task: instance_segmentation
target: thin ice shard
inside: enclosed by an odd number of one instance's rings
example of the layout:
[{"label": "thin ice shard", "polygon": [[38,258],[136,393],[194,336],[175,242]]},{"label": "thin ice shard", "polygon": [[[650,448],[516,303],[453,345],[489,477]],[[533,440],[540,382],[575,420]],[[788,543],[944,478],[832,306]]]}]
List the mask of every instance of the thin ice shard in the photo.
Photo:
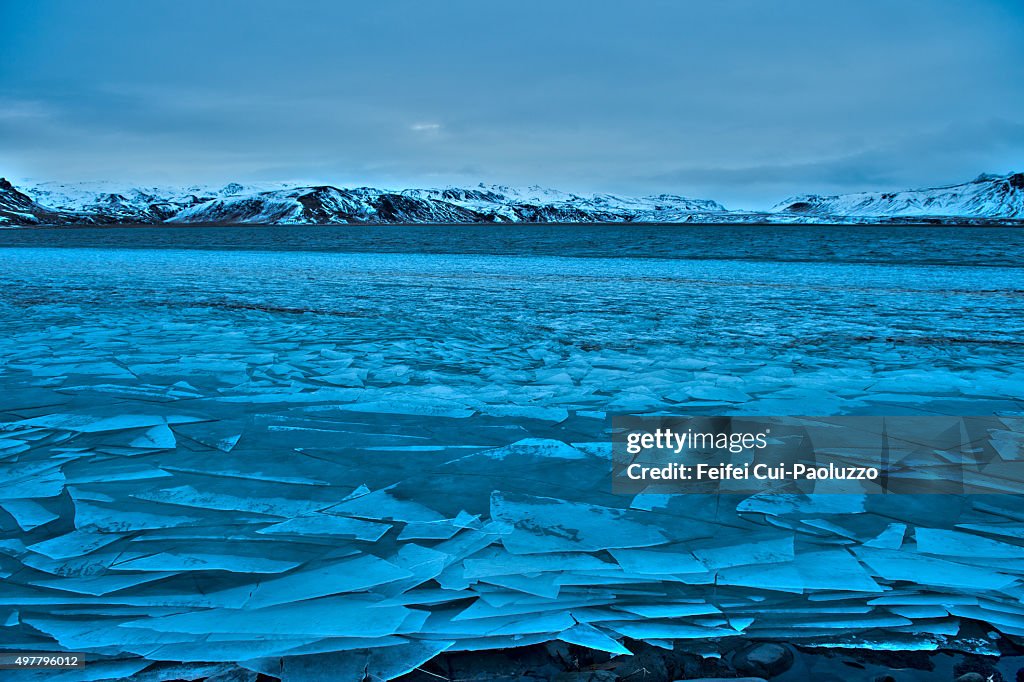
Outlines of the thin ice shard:
[{"label": "thin ice shard", "polygon": [[512,525],[514,531],[502,539],[504,544],[512,553],[523,554],[565,551],[592,551],[615,548],[643,547],[662,544],[668,541],[667,536],[655,526],[642,524],[630,519],[628,511],[583,503],[568,502],[563,500],[495,492],[491,497],[491,513],[493,517]]}]

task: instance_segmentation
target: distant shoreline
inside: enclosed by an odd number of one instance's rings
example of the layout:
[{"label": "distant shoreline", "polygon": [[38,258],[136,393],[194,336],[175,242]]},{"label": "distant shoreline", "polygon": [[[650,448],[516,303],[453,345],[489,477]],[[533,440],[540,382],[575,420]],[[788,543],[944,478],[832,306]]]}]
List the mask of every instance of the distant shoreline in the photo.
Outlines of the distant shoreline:
[{"label": "distant shoreline", "polygon": [[442,227],[474,228],[491,227],[562,227],[566,228],[603,227],[624,227],[631,226],[687,228],[696,227],[759,227],[764,228],[783,227],[822,228],[855,227],[870,228],[904,227],[909,228],[1024,228],[1024,219],[951,219],[939,218],[934,221],[913,221],[900,219],[864,222],[859,221],[843,222],[728,221],[652,222],[475,222],[469,223],[393,222],[313,223],[86,223],[19,225],[0,225],[0,230],[79,230],[83,229],[208,228],[317,228],[371,227],[375,228]]},{"label": "distant shoreline", "polygon": [[649,225],[740,224],[761,225],[891,225],[1024,226],[1024,172],[1002,176],[982,175],[970,182],[933,188],[823,196],[813,194],[795,195],[767,209],[729,209],[717,201],[669,194],[627,197],[608,194],[577,194],[536,187],[523,189],[500,186],[455,187],[390,190],[369,187],[343,188],[328,185],[286,186],[271,190],[231,183],[219,188],[181,187],[135,187],[119,189],[78,184],[41,184],[20,189],[0,177],[0,226],[153,225],[248,226],[265,225],[575,225],[626,224]]}]

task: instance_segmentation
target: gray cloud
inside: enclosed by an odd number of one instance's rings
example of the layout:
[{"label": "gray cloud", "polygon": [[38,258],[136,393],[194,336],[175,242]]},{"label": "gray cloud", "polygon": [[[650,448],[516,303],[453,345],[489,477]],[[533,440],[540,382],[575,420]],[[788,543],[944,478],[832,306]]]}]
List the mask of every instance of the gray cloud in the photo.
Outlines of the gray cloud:
[{"label": "gray cloud", "polygon": [[712,2],[561,2],[473,3],[454,0],[439,7],[417,2],[365,3],[305,2],[296,8],[273,2],[53,2],[0,8],[0,21],[19,28],[0,42],[0,162],[3,174],[41,178],[152,181],[303,180],[353,184],[403,185],[490,182],[551,185],[577,191],[672,192],[716,198],[735,206],[756,206],[796,192],[928,185],[1022,167],[1024,91],[1024,9],[1016,2],[937,0],[830,2],[723,0]]}]

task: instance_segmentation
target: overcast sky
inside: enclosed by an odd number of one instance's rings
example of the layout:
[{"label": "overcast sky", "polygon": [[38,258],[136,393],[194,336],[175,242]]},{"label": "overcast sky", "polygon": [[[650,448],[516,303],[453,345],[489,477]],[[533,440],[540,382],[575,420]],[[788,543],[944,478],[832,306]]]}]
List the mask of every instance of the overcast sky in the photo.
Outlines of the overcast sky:
[{"label": "overcast sky", "polygon": [[486,182],[632,194],[669,192],[717,199],[734,208],[764,206],[793,193],[899,188],[964,181],[984,172],[1024,171],[1024,3],[1019,0],[836,0],[510,1],[222,2],[170,0],[18,3],[0,0],[0,174],[18,179],[111,180],[145,183],[280,180],[402,187]]}]

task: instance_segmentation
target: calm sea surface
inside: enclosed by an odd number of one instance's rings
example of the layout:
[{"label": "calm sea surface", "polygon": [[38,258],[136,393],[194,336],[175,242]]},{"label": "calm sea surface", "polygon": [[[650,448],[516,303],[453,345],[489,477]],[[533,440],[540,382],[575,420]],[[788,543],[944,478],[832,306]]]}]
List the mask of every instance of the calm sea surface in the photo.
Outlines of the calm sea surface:
[{"label": "calm sea surface", "polygon": [[126,227],[55,229],[0,230],[0,246],[176,249],[457,254],[683,259],[933,264],[985,266],[1024,266],[1024,230],[1009,228],[822,226],[741,226],[723,225],[679,226],[617,225],[491,225],[483,226],[416,226]]}]

